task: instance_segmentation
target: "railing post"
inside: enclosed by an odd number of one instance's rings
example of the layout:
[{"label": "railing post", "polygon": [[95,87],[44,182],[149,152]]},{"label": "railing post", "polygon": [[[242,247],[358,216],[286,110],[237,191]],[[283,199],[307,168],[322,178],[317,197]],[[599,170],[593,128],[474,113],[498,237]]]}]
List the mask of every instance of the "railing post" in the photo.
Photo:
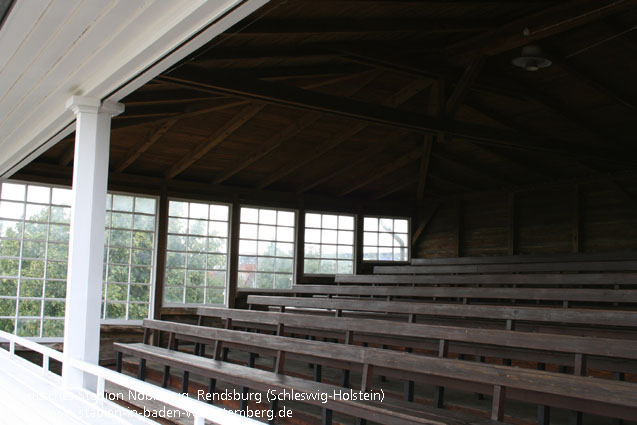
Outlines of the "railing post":
[{"label": "railing post", "polygon": [[42,371],[42,373],[45,377],[49,371],[49,362],[50,364],[49,356],[43,354]]}]

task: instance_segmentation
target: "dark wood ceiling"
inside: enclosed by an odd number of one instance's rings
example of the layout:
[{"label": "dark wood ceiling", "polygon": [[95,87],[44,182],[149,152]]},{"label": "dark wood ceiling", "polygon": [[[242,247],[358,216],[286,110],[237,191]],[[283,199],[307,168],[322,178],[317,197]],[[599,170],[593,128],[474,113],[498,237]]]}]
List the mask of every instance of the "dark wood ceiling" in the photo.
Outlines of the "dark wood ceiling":
[{"label": "dark wood ceiling", "polygon": [[[418,199],[509,188],[518,186],[616,173],[637,168],[635,140],[637,129],[637,1],[555,1],[274,0],[169,71],[124,99],[126,113],[114,119],[110,158],[111,173],[131,179],[149,178],[159,182],[197,182],[214,188],[268,190],[299,195],[323,194],[337,199],[394,201],[411,205]],[[26,175],[71,169],[74,141],[68,137],[21,171]],[[529,42],[538,44],[554,65],[532,73],[512,66],[511,62]]]}]

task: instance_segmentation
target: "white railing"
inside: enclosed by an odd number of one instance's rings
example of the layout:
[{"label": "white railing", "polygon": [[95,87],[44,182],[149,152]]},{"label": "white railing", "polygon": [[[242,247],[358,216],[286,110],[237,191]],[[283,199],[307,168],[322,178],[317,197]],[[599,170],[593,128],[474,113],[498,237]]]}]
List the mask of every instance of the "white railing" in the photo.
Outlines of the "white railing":
[{"label": "white railing", "polygon": [[104,393],[106,381],[113,383],[145,396],[189,413],[194,417],[193,425],[204,425],[206,420],[221,425],[263,425],[262,423],[233,413],[222,408],[205,403],[148,383],[97,365],[74,359],[65,359],[63,353],[29,340],[0,330],[0,339],[8,341],[9,347],[8,356],[15,357],[15,344],[41,354],[43,358],[42,363],[42,373],[46,376],[49,372],[49,363],[51,358],[71,367],[78,369],[97,378],[97,385],[95,401],[97,408],[101,407],[100,403],[105,400]]}]

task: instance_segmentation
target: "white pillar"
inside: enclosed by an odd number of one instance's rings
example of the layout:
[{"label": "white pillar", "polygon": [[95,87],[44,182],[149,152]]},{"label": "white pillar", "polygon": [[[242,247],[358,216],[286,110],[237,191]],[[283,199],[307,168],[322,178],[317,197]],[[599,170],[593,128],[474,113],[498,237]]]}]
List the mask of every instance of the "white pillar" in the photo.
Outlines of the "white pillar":
[{"label": "white pillar", "polygon": [[[73,96],[67,103],[67,107],[76,114],[76,130],[73,175],[73,200],[70,231],[69,256],[67,278],[64,343],[64,358],[81,360],[95,364],[99,362],[100,318],[103,266],[105,217],[108,173],[110,130],[111,117],[124,111],[123,104],[107,101],[102,103],[98,99]],[[68,387],[82,387],[94,389],[96,381],[91,377],[65,363],[63,370],[64,385]]]}]

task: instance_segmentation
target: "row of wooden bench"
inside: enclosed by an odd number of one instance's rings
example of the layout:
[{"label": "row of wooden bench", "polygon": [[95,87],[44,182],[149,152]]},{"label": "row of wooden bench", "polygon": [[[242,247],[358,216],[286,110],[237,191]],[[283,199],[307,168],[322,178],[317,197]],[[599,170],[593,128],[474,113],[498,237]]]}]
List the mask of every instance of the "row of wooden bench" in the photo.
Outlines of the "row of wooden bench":
[{"label": "row of wooden bench", "polygon": [[[580,376],[586,373],[586,362],[605,354],[634,361],[634,347],[625,347],[626,351],[608,352],[604,348],[623,350],[616,342],[573,337],[561,343],[554,337],[551,348],[572,353],[575,376],[445,358],[450,349],[450,335],[455,335],[454,342],[463,341],[462,330],[411,324],[383,323],[374,319],[370,323],[340,318],[318,326],[314,317],[288,314],[216,309],[199,309],[201,315],[224,318],[228,329],[238,325],[262,326],[264,321],[275,327],[277,336],[159,321],[144,321],[145,329],[169,332],[169,349],[148,344],[150,332],[146,333],[144,344],[114,344],[119,353],[117,366],[121,369],[121,355],[126,354],[145,360],[140,365],[140,375],[143,379],[146,360],[210,378],[212,392],[217,379],[257,391],[292,390],[311,393],[321,391],[332,394],[335,389],[350,387],[348,379],[338,386],[283,375],[286,358],[362,373],[360,388],[365,391],[371,389],[372,376],[379,375],[405,380],[405,398],[413,401],[413,380],[437,385],[436,405],[442,405],[443,387],[493,395],[492,420],[502,420],[505,399],[520,400],[545,406],[553,406],[626,419],[637,419],[637,394],[635,384]],[[380,404],[360,401],[329,400],[326,404],[310,402],[324,408],[324,422],[328,424],[331,410],[380,423],[434,423],[441,420],[445,423],[486,423],[443,411],[424,409],[419,405],[390,402]],[[363,343],[371,335],[397,336],[401,325],[404,336],[410,339],[405,346],[410,349],[419,334],[421,339],[436,339],[436,332],[448,337],[438,340],[438,357],[352,345],[360,338]],[[224,348],[238,349],[274,358],[274,371],[270,372],[224,362]],[[290,338],[285,336],[311,328],[326,332],[333,332],[339,326],[344,344]],[[496,334],[507,331],[482,332],[483,343],[490,345],[500,338],[509,341],[517,341],[518,348],[539,345],[541,337],[532,342],[532,335],[508,331],[510,337]],[[177,340],[187,340],[199,344],[195,355],[175,352]],[[206,345],[213,345],[213,359],[202,358]],[[474,337],[465,332],[465,340],[481,339],[478,334]],[[186,374],[183,390],[187,391],[188,379]],[[516,343],[506,342],[511,349]],[[501,354],[512,355],[513,351]]]}]

